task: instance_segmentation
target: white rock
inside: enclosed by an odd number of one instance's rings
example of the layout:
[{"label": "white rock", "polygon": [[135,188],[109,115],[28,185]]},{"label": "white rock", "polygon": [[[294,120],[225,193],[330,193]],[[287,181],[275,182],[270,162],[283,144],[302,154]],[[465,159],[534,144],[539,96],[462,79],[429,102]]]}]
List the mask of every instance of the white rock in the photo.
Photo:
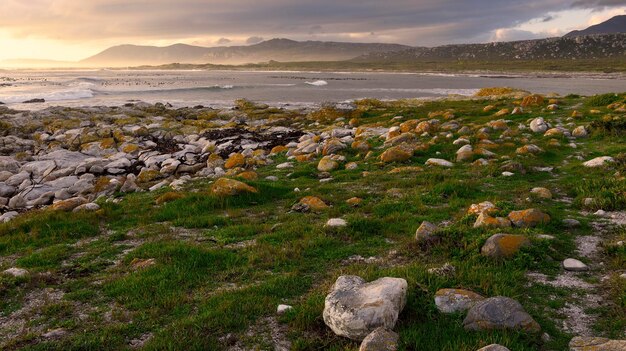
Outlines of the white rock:
[{"label": "white rock", "polygon": [[429,158],[425,163],[425,165],[439,166],[446,167],[452,167],[455,165],[451,162],[443,159],[433,158]]},{"label": "white rock", "polygon": [[535,133],[543,133],[548,130],[548,125],[542,117],[538,117],[538,118],[533,119],[530,124],[530,129]]},{"label": "white rock", "polygon": [[357,276],[341,276],[337,280],[326,297],[323,317],[325,324],[331,328],[335,334],[360,341],[378,327],[384,327],[388,329],[393,329],[400,313],[404,307],[406,302],[407,283],[405,279],[385,277],[369,283]]},{"label": "white rock", "polygon": [[288,311],[293,309],[293,307],[289,305],[281,304],[277,306],[277,314],[281,315],[287,312]]},{"label": "white rock", "polygon": [[589,269],[587,265],[580,261],[576,259],[570,258],[567,259],[563,261],[563,266],[565,270],[572,271],[586,271]]},{"label": "white rock", "polygon": [[613,163],[614,161],[613,157],[607,156],[601,156],[603,157],[598,157],[583,163],[583,166],[591,168],[599,167],[603,167],[604,166],[608,163]]},{"label": "white rock", "polygon": [[507,177],[515,176],[514,175],[514,173],[506,171],[504,172],[502,172],[502,176]]},{"label": "white rock", "polygon": [[339,218],[330,218],[326,223],[326,227],[343,227],[347,226],[347,222],[343,219]]}]

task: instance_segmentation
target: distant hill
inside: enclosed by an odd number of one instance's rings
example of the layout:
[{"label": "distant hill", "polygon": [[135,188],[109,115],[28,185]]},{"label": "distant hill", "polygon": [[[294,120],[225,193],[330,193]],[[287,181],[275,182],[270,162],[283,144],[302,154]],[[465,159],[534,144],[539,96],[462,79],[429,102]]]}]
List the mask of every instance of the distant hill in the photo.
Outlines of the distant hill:
[{"label": "distant hill", "polygon": [[398,62],[402,63],[436,61],[442,62],[459,61],[486,61],[545,60],[617,58],[626,58],[626,34],[612,34],[608,35],[602,35],[545,39],[481,44],[448,45],[430,48],[418,47],[399,51],[383,53],[372,53],[353,59],[354,62]]},{"label": "distant hill", "polygon": [[619,15],[621,16],[616,16],[604,22],[587,28],[588,29],[573,31],[565,35],[564,37],[573,37],[589,35],[603,34],[607,34],[626,33],[626,15]]},{"label": "distant hill", "polygon": [[171,63],[220,64],[235,64],[256,63],[272,61],[335,61],[346,60],[369,53],[390,52],[407,49],[409,46],[394,44],[362,43],[352,43],[309,41],[301,42],[285,39],[272,39],[258,44],[247,46],[215,47],[210,48],[180,44],[164,47],[125,45],[112,47],[79,63],[84,66],[107,66],[112,67],[146,65],[158,65]]}]

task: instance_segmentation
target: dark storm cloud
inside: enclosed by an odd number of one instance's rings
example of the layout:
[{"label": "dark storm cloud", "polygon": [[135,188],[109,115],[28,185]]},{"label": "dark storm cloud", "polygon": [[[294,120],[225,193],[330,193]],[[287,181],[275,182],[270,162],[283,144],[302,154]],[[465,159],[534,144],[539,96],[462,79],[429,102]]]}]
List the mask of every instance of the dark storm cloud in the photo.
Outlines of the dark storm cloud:
[{"label": "dark storm cloud", "polygon": [[382,40],[427,45],[468,41],[487,40],[494,29],[509,28],[532,19],[548,18],[548,13],[573,7],[602,8],[607,6],[624,5],[626,1],[608,0],[462,0],[196,0],[92,0],[86,1],[64,0],[1,0],[0,5],[0,21],[2,28],[17,35],[53,37],[66,40],[105,39],[129,40],[168,39],[209,36],[248,37],[289,37],[297,39]]}]

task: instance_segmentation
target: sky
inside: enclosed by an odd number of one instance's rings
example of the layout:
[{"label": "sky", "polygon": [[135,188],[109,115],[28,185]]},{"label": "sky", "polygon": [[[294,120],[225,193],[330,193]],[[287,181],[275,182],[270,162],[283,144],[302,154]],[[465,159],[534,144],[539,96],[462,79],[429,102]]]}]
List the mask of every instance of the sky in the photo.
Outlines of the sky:
[{"label": "sky", "polygon": [[111,46],[122,44],[153,45],[162,46],[178,43],[206,46],[247,45],[273,38],[287,38],[297,40],[323,40],[359,42],[383,42],[422,46],[530,39],[563,35],[572,30],[585,28],[626,12],[626,0],[352,0],[0,0],[0,60],[23,58],[31,58],[76,61],[93,55]]}]

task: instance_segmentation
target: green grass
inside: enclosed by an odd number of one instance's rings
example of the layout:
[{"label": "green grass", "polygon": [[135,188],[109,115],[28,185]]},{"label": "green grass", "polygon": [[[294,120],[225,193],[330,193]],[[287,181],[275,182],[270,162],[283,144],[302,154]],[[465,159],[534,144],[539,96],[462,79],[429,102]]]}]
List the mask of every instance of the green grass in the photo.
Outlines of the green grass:
[{"label": "green grass", "polygon": [[[283,328],[294,350],[357,350],[358,343],[334,335],[322,320],[324,297],[338,276],[351,273],[370,280],[385,276],[402,277],[409,283],[407,302],[395,329],[400,335],[400,350],[453,350],[472,351],[491,343],[500,343],[512,350],[564,350],[572,336],[560,329],[559,309],[575,299],[574,290],[529,284],[525,274],[531,270],[553,277],[561,272],[561,260],[576,254],[575,237],[594,233],[589,218],[581,214],[583,198],[595,199],[589,210],[625,210],[626,185],[621,160],[609,170],[587,170],[575,156],[591,157],[626,153],[626,145],[618,132],[620,124],[600,125],[605,113],[624,119],[606,108],[606,97],[586,98],[572,96],[559,98],[562,109],[553,113],[534,108],[522,116],[509,116],[511,129],[541,115],[550,121],[592,126],[592,136],[577,140],[578,149],[569,148],[567,139],[558,138],[560,145],[550,145],[550,138],[526,132],[506,136],[500,130],[489,133],[498,156],[485,168],[457,162],[451,169],[423,166],[428,157],[454,160],[457,148],[450,139],[441,138],[403,164],[381,164],[377,158],[383,151],[381,139],[371,137],[372,155],[366,159],[349,149],[342,154],[360,165],[356,171],[333,170],[333,182],[320,184],[316,167],[319,157],[288,170],[276,170],[274,165],[288,160],[284,155],[274,157],[274,164],[257,168],[260,180],[272,174],[280,178],[275,183],[263,180],[247,182],[259,193],[222,198],[209,195],[209,180],[195,180],[180,191],[183,197],[160,206],[154,201],[167,190],[124,195],[119,203],[101,201],[101,212],[82,214],[35,211],[0,227],[0,256],[9,258],[0,268],[19,266],[32,271],[25,279],[0,276],[0,312],[4,317],[24,307],[31,292],[51,288],[64,292],[63,299],[42,304],[31,322],[48,328],[64,327],[69,333],[59,340],[43,340],[34,335],[20,335],[6,349],[43,350],[129,350],[131,341],[149,334],[143,350],[220,350],[236,344],[264,349],[273,347],[264,326],[271,317]],[[487,296],[508,296],[518,300],[550,336],[549,342],[536,335],[514,332],[467,332],[462,327],[463,315],[445,315],[438,312],[432,297],[439,288],[465,288]],[[357,110],[341,116],[387,127],[401,123],[391,119],[396,116],[426,120],[430,113],[452,109],[458,122],[476,130],[495,118],[482,110],[487,103],[509,108],[515,105],[512,99],[466,101],[401,102],[361,101]],[[476,216],[465,214],[469,205],[491,200],[505,217],[512,210],[538,208],[551,215],[552,221],[534,228],[483,229],[473,227]],[[614,277],[601,285],[607,300],[593,329],[597,335],[618,338],[625,324],[625,282]],[[480,255],[480,248],[491,235],[503,232],[531,237],[532,245],[508,260],[491,260]],[[301,213],[290,211],[293,204],[306,195],[321,197],[331,208],[320,213]],[[608,270],[622,270],[626,259],[625,248],[610,244],[602,252]],[[442,227],[431,242],[415,243],[415,231],[422,221],[430,221]],[[321,119],[323,129],[331,126],[337,113],[329,110],[314,116],[289,116],[305,126]],[[515,149],[531,142],[546,151],[536,156],[516,156]],[[550,188],[556,199],[543,201],[530,196],[530,189],[540,186]],[[457,267],[454,275],[442,277],[426,272],[447,262]],[[501,177],[503,161],[509,159],[517,165],[514,177]],[[336,217],[347,219],[347,228],[324,228],[327,219]],[[420,166],[423,172],[390,174],[393,167]],[[561,222],[566,218],[580,219],[582,227],[568,230]],[[292,312],[276,317],[276,306],[283,303],[294,306]],[[571,105],[583,111],[582,119],[569,119]],[[345,201],[356,196],[364,199],[359,207],[350,207]],[[373,265],[349,258],[356,256],[377,259]],[[613,243],[626,238],[618,229],[610,238]],[[153,259],[155,264],[139,269],[137,262]],[[588,114],[594,101],[603,114]],[[555,240],[536,240],[538,234],[551,234]],[[537,171],[535,167],[554,167],[552,172]],[[479,141],[474,134],[469,136],[473,145]]]}]

